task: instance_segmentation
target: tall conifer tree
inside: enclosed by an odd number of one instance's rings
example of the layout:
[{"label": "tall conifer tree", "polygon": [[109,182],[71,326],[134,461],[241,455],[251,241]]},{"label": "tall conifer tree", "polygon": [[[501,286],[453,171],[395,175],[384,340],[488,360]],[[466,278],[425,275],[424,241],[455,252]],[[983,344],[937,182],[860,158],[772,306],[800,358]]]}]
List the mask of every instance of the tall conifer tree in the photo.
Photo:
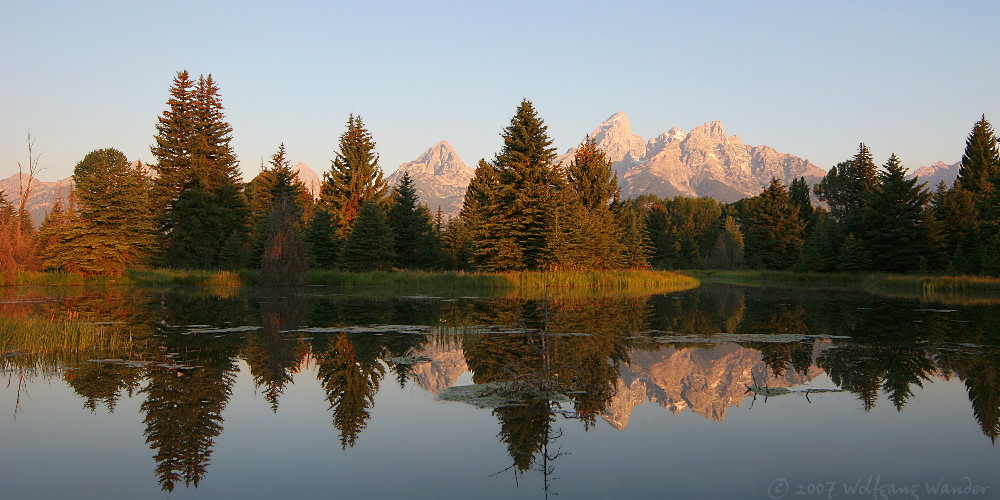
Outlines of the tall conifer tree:
[{"label": "tall conifer tree", "polygon": [[122,153],[114,149],[104,149],[90,152],[74,169],[74,195],[79,205],[72,223],[62,226],[60,240],[47,249],[47,267],[85,274],[120,275],[126,268],[145,263],[152,249],[154,226],[148,198],[149,189],[148,182],[139,165],[131,166]]},{"label": "tall conifer tree", "polygon": [[211,75],[192,82],[185,70],[175,77],[167,109],[159,119],[155,145],[150,149],[158,161],[154,167],[157,172],[154,196],[164,252],[163,263],[176,267],[232,267],[236,262],[222,262],[220,249],[236,247],[239,251],[245,246],[249,231],[249,213],[235,155],[231,147],[232,127],[225,119],[219,89]]},{"label": "tall conifer tree", "polygon": [[861,223],[865,229],[862,239],[870,252],[872,269],[894,272],[905,272],[917,270],[919,259],[928,253],[924,216],[925,208],[930,196],[923,184],[917,184],[917,178],[907,179],[905,169],[894,153],[884,166],[884,171],[879,174],[879,183],[871,194],[861,215]]},{"label": "tall conifer tree", "polygon": [[798,215],[798,207],[791,202],[787,189],[778,179],[772,179],[770,185],[750,202],[746,249],[747,259],[753,266],[771,269],[787,269],[799,260],[804,242],[803,235],[805,225]]},{"label": "tall conifer tree", "polygon": [[966,147],[962,158],[958,176],[956,183],[964,189],[973,193],[977,199],[977,203],[981,205],[994,189],[992,182],[994,177],[1000,174],[1000,153],[998,153],[997,139],[992,125],[983,117],[975,124],[966,141]]},{"label": "tall conifer tree", "polygon": [[566,186],[565,178],[552,162],[556,155],[545,125],[529,101],[523,100],[502,135],[504,144],[492,162],[481,161],[466,197],[467,205],[463,210],[471,229],[475,246],[473,251],[479,268],[490,270],[523,269],[537,269],[545,263],[546,234],[549,226],[547,221],[556,192]]},{"label": "tall conifer tree", "polygon": [[342,234],[347,234],[363,203],[370,202],[383,204],[387,201],[388,185],[383,178],[378,155],[375,151],[375,143],[370,132],[366,129],[360,116],[350,114],[347,124],[347,130],[339,137],[339,149],[335,154],[330,171],[324,173],[320,193],[320,205],[330,212]]}]

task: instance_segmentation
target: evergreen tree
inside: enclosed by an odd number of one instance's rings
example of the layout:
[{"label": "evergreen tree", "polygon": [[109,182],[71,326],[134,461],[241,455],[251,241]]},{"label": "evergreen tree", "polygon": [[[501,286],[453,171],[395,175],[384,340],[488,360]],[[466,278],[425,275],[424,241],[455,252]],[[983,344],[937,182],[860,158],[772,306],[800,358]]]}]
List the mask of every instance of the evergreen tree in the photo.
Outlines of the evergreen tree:
[{"label": "evergreen tree", "polygon": [[872,192],[878,181],[877,177],[878,169],[866,145],[861,143],[857,154],[849,161],[840,163],[831,169],[821,182],[817,184],[814,189],[820,200],[826,202],[830,207],[830,211],[835,220],[852,225],[852,219],[860,210],[866,202],[868,194]]},{"label": "evergreen tree", "polygon": [[871,255],[867,246],[864,242],[856,237],[853,233],[849,233],[844,240],[838,252],[839,257],[837,266],[837,270],[842,271],[862,271],[871,269]]},{"label": "evergreen tree", "polygon": [[805,225],[798,215],[798,206],[792,203],[787,190],[781,182],[774,178],[766,189],[752,201],[749,207],[749,215],[746,246],[747,260],[755,267],[774,269],[786,269],[799,260],[804,242],[803,237]]},{"label": "evergreen tree", "polygon": [[220,267],[221,248],[236,245],[240,251],[245,246],[249,231],[249,211],[239,174],[237,161],[231,146],[232,127],[225,119],[218,87],[211,76],[201,77],[193,84],[185,70],[175,77],[168,106],[157,126],[156,144],[150,149],[157,160],[154,199],[166,264],[176,267]]},{"label": "evergreen tree", "polygon": [[814,227],[804,244],[802,257],[798,267],[800,271],[815,272],[832,272],[838,270],[838,258],[840,249],[843,243],[840,233],[840,226],[833,220],[828,211],[821,207],[814,212]]},{"label": "evergreen tree", "polygon": [[367,202],[385,204],[388,188],[378,162],[379,157],[375,150],[375,143],[370,132],[365,128],[360,116],[356,117],[352,114],[347,121],[347,130],[339,137],[339,149],[336,153],[329,172],[325,172],[320,190],[320,205],[330,212],[342,235],[349,231],[363,204]]},{"label": "evergreen tree", "polygon": [[303,217],[312,203],[311,196],[291,168],[290,163],[287,159],[284,144],[281,143],[269,163],[269,168],[265,168],[248,184],[246,189],[254,233],[250,261],[251,266],[259,266],[271,213],[277,200],[286,199],[289,205],[281,209],[290,217],[285,221],[298,230],[303,229]]},{"label": "evergreen tree", "polygon": [[728,215],[724,218],[722,230],[718,235],[707,260],[709,267],[714,267],[732,269],[741,267],[744,259],[744,237],[737,221],[734,216]]},{"label": "evergreen tree", "polygon": [[484,270],[537,269],[546,263],[546,233],[551,226],[547,219],[552,211],[552,201],[559,189],[565,189],[565,177],[552,163],[555,153],[545,125],[529,101],[523,100],[502,135],[505,144],[491,163],[481,161],[467,193],[463,215],[469,224],[475,246],[473,250],[477,266]]},{"label": "evergreen tree", "polygon": [[588,137],[578,148],[568,168],[567,175],[568,182],[579,195],[582,205],[589,209],[595,209],[602,206],[607,208],[611,204],[618,201],[620,194],[620,188],[612,168],[612,163],[598,147],[594,138]]},{"label": "evergreen tree", "polygon": [[441,255],[441,244],[428,209],[422,205],[418,205],[418,199],[413,182],[408,173],[404,173],[392,196],[393,201],[388,214],[389,223],[392,229],[397,267],[408,269],[427,269],[440,267]]},{"label": "evergreen tree", "polygon": [[871,264],[874,269],[892,272],[906,272],[916,270],[921,257],[927,254],[926,231],[924,224],[924,209],[930,197],[923,184],[917,184],[917,178],[907,180],[905,169],[894,153],[884,166],[884,170],[879,176],[879,183],[870,195],[861,215],[861,222],[865,228],[863,240],[871,256]]},{"label": "evergreen tree", "polygon": [[337,266],[338,258],[342,245],[342,239],[338,236],[338,232],[334,223],[332,214],[325,208],[321,206],[315,209],[306,229],[305,240],[308,251],[310,265],[322,269],[333,269]]},{"label": "evergreen tree", "polygon": [[80,206],[72,223],[59,225],[59,234],[46,250],[48,267],[86,274],[120,275],[126,268],[144,263],[152,249],[153,237],[153,219],[149,210],[148,181],[140,167],[130,165],[122,153],[114,149],[104,149],[90,152],[74,169],[75,197]]},{"label": "evergreen tree", "polygon": [[943,256],[946,261],[943,268],[965,272],[973,272],[975,265],[968,249],[976,247],[975,241],[978,235],[978,223],[979,213],[975,203],[975,194],[957,185],[950,189],[946,189],[942,181],[930,198],[930,212],[935,222],[939,224],[941,229],[939,246],[936,250],[937,254]]},{"label": "evergreen tree", "polygon": [[973,193],[980,208],[985,200],[994,190],[992,180],[995,176],[1000,175],[1000,153],[998,153],[997,139],[992,125],[983,117],[975,124],[967,139],[956,184]]},{"label": "evergreen tree", "polygon": [[622,228],[621,237],[623,250],[622,265],[628,269],[648,269],[651,243],[644,224],[642,211],[637,200],[628,200],[616,205],[613,210],[616,224]]},{"label": "evergreen tree", "polygon": [[473,244],[466,219],[460,217],[456,217],[448,220],[442,232],[442,239],[443,249],[447,258],[446,267],[452,269],[467,270],[472,269],[472,252]]},{"label": "evergreen tree", "polygon": [[351,271],[362,271],[383,270],[392,268],[395,260],[394,247],[392,231],[383,208],[375,202],[369,201],[364,203],[345,242],[340,264],[344,269]]},{"label": "evergreen tree", "polygon": [[186,71],[177,72],[170,90],[170,97],[167,102],[168,107],[158,119],[156,127],[155,145],[150,149],[157,162],[152,166],[156,173],[152,193],[152,199],[161,229],[165,231],[170,228],[163,227],[166,214],[176,201],[189,180],[190,174],[191,154],[195,133],[194,104],[195,98],[194,87],[195,83]]},{"label": "evergreen tree", "polygon": [[792,203],[799,207],[799,216],[807,226],[807,235],[810,231],[813,224],[813,215],[814,211],[811,201],[809,187],[803,176],[792,181],[789,187],[789,193]]}]

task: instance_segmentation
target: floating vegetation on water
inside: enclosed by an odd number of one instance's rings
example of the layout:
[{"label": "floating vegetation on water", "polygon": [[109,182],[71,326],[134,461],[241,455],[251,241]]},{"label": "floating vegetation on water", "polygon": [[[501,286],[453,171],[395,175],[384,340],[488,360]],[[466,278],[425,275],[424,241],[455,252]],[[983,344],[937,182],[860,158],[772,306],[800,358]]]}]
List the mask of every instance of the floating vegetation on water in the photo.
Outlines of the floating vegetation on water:
[{"label": "floating vegetation on water", "polygon": [[818,389],[812,388],[803,390],[799,389],[791,389],[779,387],[755,386],[747,386],[747,391],[745,392],[765,397],[775,397],[790,394],[801,394],[807,397],[811,394],[824,393],[831,393],[844,392],[844,389]]},{"label": "floating vegetation on water", "polygon": [[258,326],[237,326],[239,327],[219,328],[210,327],[208,328],[201,328],[187,331],[186,334],[202,334],[235,333],[240,333],[259,330],[264,327]]},{"label": "floating vegetation on water", "polygon": [[366,334],[393,333],[426,335],[431,333],[431,327],[422,325],[361,325],[357,326],[323,327],[311,327],[282,331],[282,333],[333,333]]},{"label": "floating vegetation on water", "polygon": [[792,343],[810,339],[840,339],[851,338],[847,336],[825,335],[791,334],[737,334],[721,333],[706,335],[693,334],[683,335],[677,335],[670,332],[652,331],[642,332],[640,336],[627,337],[631,340],[642,340],[647,339],[659,343],[717,343],[721,342],[742,343],[752,342],[757,343]]},{"label": "floating vegetation on water", "polygon": [[96,363],[117,365],[132,368],[142,368],[151,367],[181,370],[190,370],[198,367],[188,365],[167,363],[160,363],[153,361],[127,360],[114,358],[112,359],[91,359],[87,361]]},{"label": "floating vegetation on water", "polygon": [[399,365],[412,365],[432,362],[432,359],[426,356],[403,356],[401,357],[394,357],[386,358],[386,361]]},{"label": "floating vegetation on water", "polygon": [[453,402],[463,402],[481,408],[496,408],[508,406],[524,405],[528,399],[545,399],[556,402],[570,401],[563,393],[551,392],[546,394],[521,391],[516,388],[516,384],[510,381],[449,387],[442,390],[438,395],[438,400]]}]

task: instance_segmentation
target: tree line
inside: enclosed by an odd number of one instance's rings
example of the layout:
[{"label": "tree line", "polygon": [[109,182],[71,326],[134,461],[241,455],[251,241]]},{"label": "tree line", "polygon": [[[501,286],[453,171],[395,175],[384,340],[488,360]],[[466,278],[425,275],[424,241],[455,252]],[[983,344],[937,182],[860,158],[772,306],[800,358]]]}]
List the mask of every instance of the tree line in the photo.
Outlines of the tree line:
[{"label": "tree line", "polygon": [[26,214],[0,198],[0,224],[31,245],[0,244],[0,260],[5,270],[40,268],[87,274],[119,275],[128,267],[147,266],[193,269],[261,268],[263,284],[303,284],[306,268],[363,271],[389,269],[510,271],[648,268],[734,268],[854,271],[1000,273],[1000,192],[1000,160],[995,133],[984,117],[976,123],[967,140],[958,179],[951,188],[942,183],[932,192],[916,179],[907,179],[901,161],[894,154],[879,168],[864,143],[853,157],[837,165],[812,189],[802,177],[787,186],[774,178],[761,194],[727,205],[708,198],[661,199],[650,194],[623,201],[610,161],[588,136],[567,164],[558,164],[547,128],[530,101],[523,100],[502,132],[503,145],[492,160],[480,160],[467,190],[460,216],[446,220],[420,202],[408,174],[392,189],[384,179],[374,139],[359,116],[350,115],[318,193],[310,193],[293,172],[283,143],[252,180],[243,183],[231,144],[233,129],[225,118],[219,88],[211,75],[195,78],[181,70],[172,81],[166,108],[157,120],[150,166],[128,160],[115,148],[90,152],[74,168],[75,187],[69,199],[58,201],[38,231],[23,223]]}]

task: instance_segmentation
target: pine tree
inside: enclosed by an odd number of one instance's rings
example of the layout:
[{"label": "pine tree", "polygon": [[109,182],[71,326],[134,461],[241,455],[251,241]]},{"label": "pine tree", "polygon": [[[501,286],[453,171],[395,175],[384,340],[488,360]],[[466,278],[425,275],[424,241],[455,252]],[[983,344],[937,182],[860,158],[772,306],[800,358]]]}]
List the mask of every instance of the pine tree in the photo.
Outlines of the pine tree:
[{"label": "pine tree", "polygon": [[462,210],[470,226],[475,244],[474,253],[478,267],[485,270],[538,269],[546,263],[545,245],[552,207],[551,201],[559,189],[565,189],[566,182],[562,172],[553,165],[555,150],[547,133],[547,128],[529,101],[523,100],[502,134],[504,145],[491,163],[481,161],[466,196],[467,205]]},{"label": "pine tree", "polygon": [[992,126],[984,116],[975,124],[967,139],[956,184],[974,194],[980,209],[985,200],[995,188],[992,183],[992,179],[1000,173],[1000,153],[998,153],[997,138]]},{"label": "pine tree", "polygon": [[345,242],[339,265],[346,270],[358,272],[377,270],[386,270],[392,268],[395,260],[393,236],[385,211],[380,205],[372,201],[364,203]]},{"label": "pine tree", "polygon": [[789,187],[789,193],[792,203],[799,207],[799,216],[807,226],[807,235],[813,226],[813,215],[814,211],[811,201],[809,187],[803,176],[792,181]]},{"label": "pine tree", "polygon": [[618,201],[620,194],[620,188],[612,168],[612,163],[598,147],[594,138],[588,137],[581,144],[575,153],[567,171],[567,181],[579,195],[582,205],[589,209],[595,209],[602,206],[607,207]]},{"label": "pine tree", "polygon": [[343,241],[339,236],[331,213],[323,207],[317,207],[309,221],[305,234],[305,239],[308,250],[309,262],[311,266],[322,269],[336,269]]},{"label": "pine tree", "polygon": [[930,198],[930,211],[933,218],[941,227],[940,245],[936,252],[947,261],[942,268],[966,272],[973,272],[975,264],[967,249],[975,247],[978,234],[979,211],[976,207],[975,196],[972,192],[964,189],[959,184],[947,190],[942,182]]},{"label": "pine tree", "polygon": [[388,220],[393,232],[394,248],[397,266],[406,269],[428,269],[440,266],[441,256],[441,244],[428,209],[424,206],[418,204],[418,198],[413,182],[408,173],[404,173],[399,183],[393,192],[392,198],[393,202],[388,213]]},{"label": "pine tree", "polygon": [[622,228],[621,239],[623,249],[622,264],[626,269],[648,269],[651,243],[645,228],[642,210],[636,200],[628,200],[615,205],[613,209],[616,224]]},{"label": "pine tree", "polygon": [[283,143],[281,143],[269,162],[269,167],[262,170],[247,186],[246,190],[254,232],[249,265],[253,267],[259,266],[270,216],[274,203],[281,199],[286,199],[290,205],[281,209],[289,212],[290,218],[286,221],[300,231],[303,229],[303,217],[312,203],[312,199],[305,187],[297,177],[286,157],[286,151]]},{"label": "pine tree", "polygon": [[804,242],[803,237],[805,225],[798,215],[798,207],[792,203],[784,185],[775,178],[765,190],[750,203],[746,248],[747,259],[752,266],[771,269],[787,269],[799,260]]},{"label": "pine tree", "polygon": [[167,231],[169,227],[163,227],[167,212],[173,205],[189,180],[190,174],[191,152],[195,134],[194,103],[195,99],[194,90],[195,81],[191,80],[187,71],[177,72],[170,90],[170,97],[167,102],[168,108],[158,119],[156,127],[155,145],[151,147],[151,151],[157,162],[152,166],[156,173],[152,194],[152,200],[156,209],[157,218],[162,230]]},{"label": "pine tree", "polygon": [[870,254],[872,268],[892,272],[906,272],[916,270],[921,257],[927,254],[926,231],[924,224],[924,211],[930,197],[923,184],[917,184],[917,178],[907,180],[905,169],[894,153],[884,166],[884,171],[879,174],[879,183],[869,196],[860,216],[861,223],[865,229],[862,239]]},{"label": "pine tree", "polygon": [[830,211],[835,220],[843,223],[852,224],[852,219],[860,210],[877,183],[878,168],[875,164],[870,152],[865,143],[860,143],[858,151],[850,161],[840,163],[831,169],[821,182],[817,184],[814,189],[820,200],[826,202],[830,207]]},{"label": "pine tree", "polygon": [[153,221],[148,199],[148,181],[139,166],[132,167],[121,152],[114,149],[104,149],[90,152],[74,169],[75,197],[80,206],[71,223],[61,224],[56,238],[47,249],[49,267],[86,274],[120,275],[126,268],[144,263],[152,250],[153,238]]},{"label": "pine tree", "polygon": [[243,249],[249,234],[249,212],[239,174],[237,161],[231,146],[232,127],[225,119],[218,87],[212,77],[200,77],[196,83],[191,81],[186,71],[181,71],[174,80],[168,105],[157,126],[156,145],[150,148],[157,160],[155,167],[157,175],[153,197],[161,234],[165,263],[175,267],[220,267],[220,250],[230,242]]},{"label": "pine tree", "polygon": [[320,190],[319,204],[330,212],[343,235],[348,232],[362,205],[367,202],[384,204],[386,200],[388,189],[378,162],[379,157],[375,150],[375,143],[370,132],[365,128],[360,116],[356,117],[352,114],[348,119],[346,131],[339,138],[339,149],[336,153],[329,172],[325,172]]}]

